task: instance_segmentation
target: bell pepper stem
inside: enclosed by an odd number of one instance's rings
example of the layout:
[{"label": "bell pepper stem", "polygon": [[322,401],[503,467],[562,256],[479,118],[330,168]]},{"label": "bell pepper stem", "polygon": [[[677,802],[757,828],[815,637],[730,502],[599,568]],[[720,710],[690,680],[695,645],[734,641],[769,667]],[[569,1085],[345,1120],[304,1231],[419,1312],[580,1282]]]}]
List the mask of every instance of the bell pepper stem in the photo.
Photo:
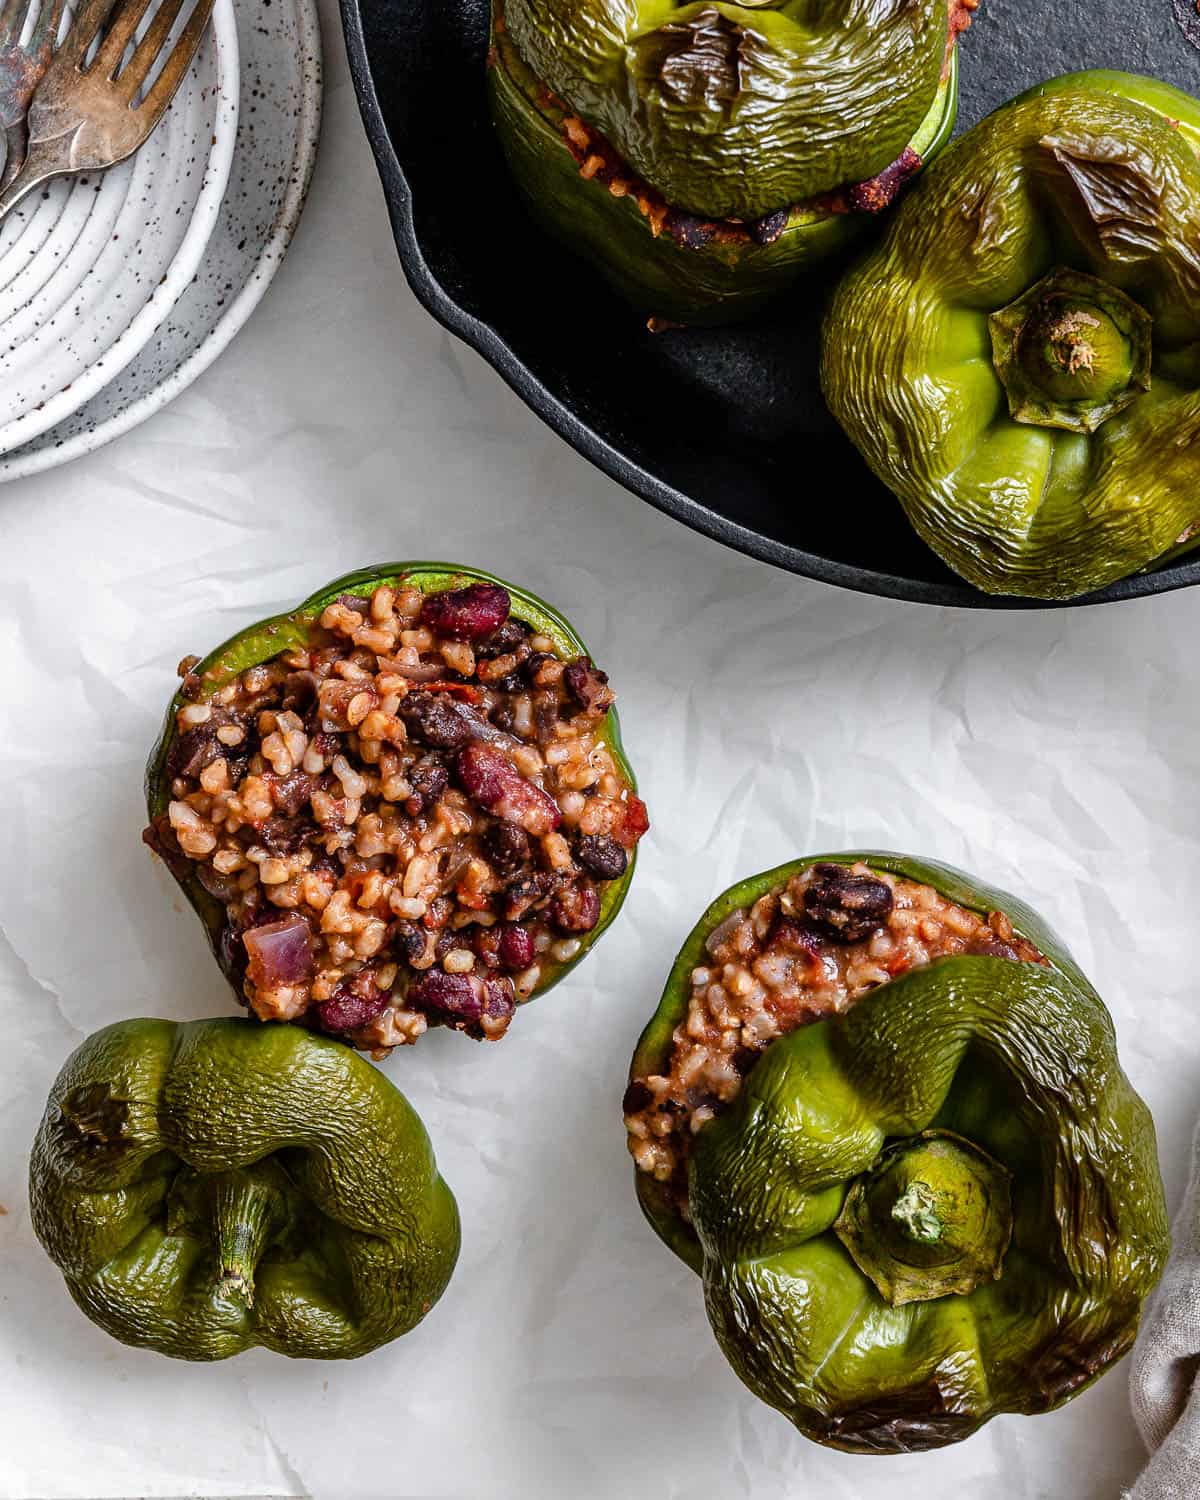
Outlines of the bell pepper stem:
[{"label": "bell pepper stem", "polygon": [[249,1310],[254,1301],[254,1276],[259,1260],[271,1241],[279,1236],[287,1221],[286,1200],[279,1185],[260,1167],[217,1174],[211,1182],[211,1201],[218,1270],[218,1294],[237,1298]]},{"label": "bell pepper stem", "polygon": [[936,1196],[928,1184],[920,1181],[913,1181],[891,1209],[891,1216],[901,1227],[910,1239],[926,1244],[935,1244],[942,1236],[943,1224],[936,1211]]}]

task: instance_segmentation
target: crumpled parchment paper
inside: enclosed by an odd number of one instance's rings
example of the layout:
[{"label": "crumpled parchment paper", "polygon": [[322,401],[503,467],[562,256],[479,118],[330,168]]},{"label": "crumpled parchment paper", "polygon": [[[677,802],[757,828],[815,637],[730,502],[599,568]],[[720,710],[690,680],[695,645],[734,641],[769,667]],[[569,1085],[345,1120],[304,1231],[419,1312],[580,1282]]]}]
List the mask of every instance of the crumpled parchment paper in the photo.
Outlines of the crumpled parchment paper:
[{"label": "crumpled parchment paper", "polygon": [[[1200,592],[1112,607],[1040,614],[949,613],[852,595],[775,572],[682,529],[589,468],[420,310],[403,282],[340,49],[332,44],[325,141],[312,197],[287,265],[243,336],[192,390],[134,434],[71,467],[0,490],[0,1008],[0,1205],[0,1496],[296,1496],[493,1500],[683,1500],[907,1500],[954,1492],[978,1500],[1114,1500],[1144,1462],[1121,1368],[1056,1416],[1002,1419],[951,1452],[882,1461],[821,1450],[742,1389],[711,1339],[696,1278],[659,1245],[637,1212],[618,1108],[629,1056],[678,945],[707,901],[734,879],[801,852],[880,845],[938,856],[1023,893],[1057,925],[1114,1010],[1126,1068],[1155,1111],[1170,1199],[1178,1201],[1200,1090],[1195,933],[1200,847],[1200,696],[1195,691]],[[654,826],[623,918],[569,983],[524,1011],[498,1047],[439,1033],[383,1064],[423,1116],[463,1213],[464,1251],[447,1295],[414,1334],[354,1364],[293,1363],[257,1351],[218,1366],[190,1366],[119,1346],[82,1317],[32,1236],[26,1203],[27,1153],[52,1077],[85,1033],[126,1015],[200,1016],[233,1008],[193,916],[140,842],[142,766],[174,682],[175,663],[359,563],[424,555],[482,562],[564,607],[611,674]]]}]

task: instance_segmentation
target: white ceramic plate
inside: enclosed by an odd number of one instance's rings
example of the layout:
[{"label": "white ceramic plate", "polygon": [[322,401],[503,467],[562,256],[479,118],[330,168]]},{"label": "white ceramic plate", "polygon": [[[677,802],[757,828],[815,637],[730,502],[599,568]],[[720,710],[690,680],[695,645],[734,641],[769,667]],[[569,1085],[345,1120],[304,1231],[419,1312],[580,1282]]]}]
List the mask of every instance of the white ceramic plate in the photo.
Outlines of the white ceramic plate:
[{"label": "white ceramic plate", "polygon": [[103,445],[142,422],[190,385],[222,352],[256,307],[284,256],[300,216],[316,156],[320,126],[322,90],[321,39],[315,0],[278,0],[267,8],[257,0],[238,0],[235,4],[242,96],[228,189],[196,276],[135,359],[90,400],[41,435],[0,458],[0,482],[49,469]]},{"label": "white ceramic plate", "polygon": [[210,28],[169,111],[146,145],[129,161],[103,174],[58,180],[20,204],[0,226],[0,454],[36,438],[75,411],[111,381],[143,350],[195,275],[217,220],[229,177],[238,120],[238,40],[232,0],[217,0]]}]

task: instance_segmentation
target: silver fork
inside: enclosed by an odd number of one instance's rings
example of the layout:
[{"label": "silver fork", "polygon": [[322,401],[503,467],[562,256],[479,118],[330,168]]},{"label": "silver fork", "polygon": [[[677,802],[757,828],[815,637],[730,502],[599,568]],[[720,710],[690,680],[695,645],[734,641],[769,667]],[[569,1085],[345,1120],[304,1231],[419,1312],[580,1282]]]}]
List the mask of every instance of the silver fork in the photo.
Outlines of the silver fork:
[{"label": "silver fork", "polygon": [[7,154],[0,180],[0,191],[13,179],[23,163],[26,149],[26,118],[32,96],[53,55],[65,8],[65,0],[37,0],[38,14],[28,41],[22,44],[20,39],[36,0],[5,0],[0,16],[0,125],[6,140]]},{"label": "silver fork", "polygon": [[[198,0],[158,74],[139,103],[136,98],[165,47],[185,0],[163,0],[123,68],[121,63],[152,0],[84,0],[35,90],[28,112],[26,157],[15,177],[0,193],[0,220],[30,192],[54,177],[73,173],[102,171],[128,158],[142,145],[163,116],[189,68],[211,14],[214,0]],[[90,62],[87,55],[103,29],[105,33]]]}]

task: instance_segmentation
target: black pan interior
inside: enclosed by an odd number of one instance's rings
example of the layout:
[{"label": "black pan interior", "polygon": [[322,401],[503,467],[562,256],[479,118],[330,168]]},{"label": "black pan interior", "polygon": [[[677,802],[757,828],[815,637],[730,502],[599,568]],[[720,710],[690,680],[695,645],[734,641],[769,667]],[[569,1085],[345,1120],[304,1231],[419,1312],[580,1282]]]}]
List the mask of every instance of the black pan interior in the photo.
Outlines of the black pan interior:
[{"label": "black pan interior", "polygon": [[[813,281],[753,322],[726,330],[653,333],[584,264],[553,246],[529,220],[512,188],[488,123],[483,88],[487,27],[487,0],[341,0],[351,67],[388,199],[401,259],[413,288],[435,317],[478,349],[543,418],[586,456],[635,492],[683,522],[745,552],[804,575],[872,593],[964,607],[1023,607],[1021,601],[989,599],[958,580],[912,533],[892,496],[875,481],[823,407],[816,380],[817,330],[826,286]],[[1112,67],[1150,73],[1200,95],[1200,27],[1192,0],[984,0],[962,49],[960,130],[1034,82],[1075,68]],[[1133,597],[1200,582],[1200,557],[1110,587],[1085,603]]]}]

